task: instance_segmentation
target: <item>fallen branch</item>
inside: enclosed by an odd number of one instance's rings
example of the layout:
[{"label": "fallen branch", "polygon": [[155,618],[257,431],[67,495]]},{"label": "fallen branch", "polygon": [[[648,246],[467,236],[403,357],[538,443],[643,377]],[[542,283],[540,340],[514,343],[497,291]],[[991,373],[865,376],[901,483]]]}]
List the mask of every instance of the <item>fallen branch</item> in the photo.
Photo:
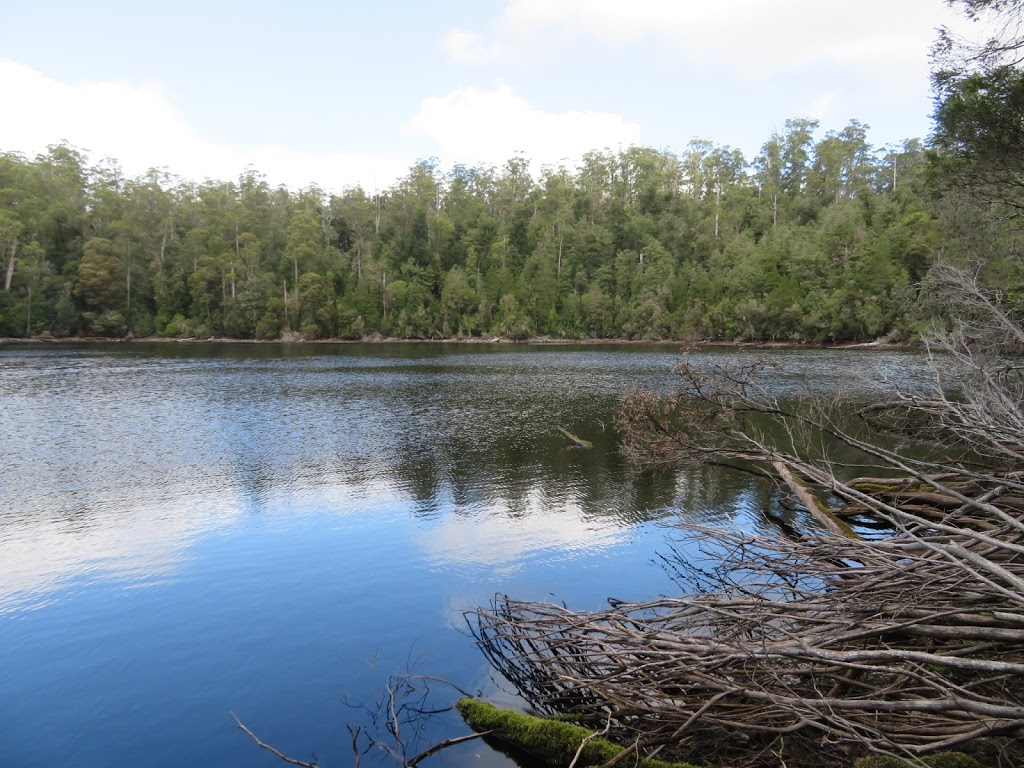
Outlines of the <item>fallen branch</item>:
[{"label": "fallen branch", "polygon": [[837,516],[815,497],[807,485],[800,481],[790,469],[781,460],[771,461],[771,466],[775,469],[779,476],[809,512],[825,529],[834,534],[847,537],[857,537],[851,526],[840,520]]},{"label": "fallen branch", "polygon": [[556,427],[557,430],[573,443],[575,447],[588,449],[593,447],[592,442],[580,438],[562,427]]},{"label": "fallen branch", "polygon": [[320,768],[318,763],[314,758],[314,762],[307,762],[290,757],[284,754],[272,746],[262,741],[247,727],[243,724],[234,712],[230,712],[231,717],[234,719],[238,727],[245,733],[261,748],[270,752],[279,759],[287,763],[305,768]]},{"label": "fallen branch", "polygon": [[418,763],[442,750],[462,743],[480,738],[489,734],[489,732],[485,731],[478,733],[473,733],[457,737],[448,738],[424,750],[416,755],[405,763],[407,768],[414,768]]},{"label": "fallen branch", "polygon": [[[411,757],[407,756],[411,748],[422,736],[423,726],[432,716],[451,711],[451,705],[439,709],[427,708],[426,702],[430,687],[417,687],[414,682],[440,683],[452,688],[464,696],[470,695],[456,684],[436,676],[409,673],[388,676],[384,686],[385,693],[377,698],[374,707],[363,707],[369,719],[369,726],[346,724],[353,755],[353,768],[359,768],[362,755],[375,748],[387,755],[403,768],[414,768],[428,758],[448,748],[480,738],[487,733],[474,733],[446,738],[423,749]],[[284,762],[306,768],[319,768],[318,761],[306,762],[291,757],[262,741],[231,712],[232,717],[240,729],[248,735],[257,745],[273,754]]]}]

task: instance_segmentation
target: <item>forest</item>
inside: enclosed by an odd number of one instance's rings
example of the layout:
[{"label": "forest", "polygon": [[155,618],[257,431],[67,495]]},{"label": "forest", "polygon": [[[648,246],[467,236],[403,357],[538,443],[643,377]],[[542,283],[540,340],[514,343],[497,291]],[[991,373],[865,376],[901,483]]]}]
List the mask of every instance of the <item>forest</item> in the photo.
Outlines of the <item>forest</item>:
[{"label": "forest", "polygon": [[754,159],[709,141],[691,141],[681,153],[638,147],[588,152],[576,168],[545,167],[534,177],[528,158],[516,155],[500,167],[442,167],[433,159],[419,161],[389,189],[381,191],[273,188],[256,170],[248,169],[235,181],[188,181],[161,169],[128,178],[113,158],[92,165],[85,151],[63,143],[34,158],[0,153],[0,337],[149,337],[266,339],[531,337],[836,342],[913,339],[919,331],[912,310],[914,292],[936,255],[950,248],[958,214],[947,198],[940,199],[928,151],[919,139],[877,149],[860,121],[818,137],[819,122],[799,117],[770,135]]}]

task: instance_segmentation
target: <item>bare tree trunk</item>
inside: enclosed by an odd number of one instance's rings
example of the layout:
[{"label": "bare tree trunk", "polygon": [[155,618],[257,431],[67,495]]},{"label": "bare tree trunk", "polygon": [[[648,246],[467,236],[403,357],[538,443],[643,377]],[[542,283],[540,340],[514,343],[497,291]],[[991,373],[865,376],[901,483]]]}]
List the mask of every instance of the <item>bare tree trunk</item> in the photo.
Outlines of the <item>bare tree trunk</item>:
[{"label": "bare tree trunk", "polygon": [[714,235],[717,239],[719,235],[720,205],[721,197],[721,183],[716,184],[716,201],[715,220]]},{"label": "bare tree trunk", "polygon": [[130,333],[132,329],[131,325],[132,321],[131,309],[132,289],[132,271],[131,248],[131,237],[129,232],[129,239],[127,247],[126,260],[126,312],[125,321]]},{"label": "bare tree trunk", "polygon": [[379,236],[380,230],[380,218],[381,214],[380,197],[375,188],[374,194],[375,208],[374,222],[375,234]]},{"label": "bare tree trunk", "polygon": [[557,281],[560,283],[562,256],[564,238],[564,234],[560,230],[559,237],[559,242],[557,258]]},{"label": "bare tree trunk", "polygon": [[162,285],[164,281],[164,271],[165,255],[167,239],[167,235],[165,232],[162,237],[157,256],[158,270],[158,275]]},{"label": "bare tree trunk", "polygon": [[4,286],[4,290],[9,292],[12,283],[15,267],[15,260],[18,243],[17,243],[16,239],[11,245],[8,256],[8,262],[5,274]]}]

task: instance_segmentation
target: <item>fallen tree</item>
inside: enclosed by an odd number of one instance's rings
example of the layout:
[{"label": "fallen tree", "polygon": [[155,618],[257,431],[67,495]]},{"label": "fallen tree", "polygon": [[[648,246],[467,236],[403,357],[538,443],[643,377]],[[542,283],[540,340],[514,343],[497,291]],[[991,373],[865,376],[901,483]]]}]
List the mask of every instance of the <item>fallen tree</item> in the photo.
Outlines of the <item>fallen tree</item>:
[{"label": "fallen tree", "polygon": [[[566,713],[595,730],[610,722],[610,734],[643,756],[664,751],[704,765],[777,765],[795,757],[803,765],[835,763],[838,754],[882,753],[913,761],[941,749],[979,749],[989,762],[1022,759],[1014,739],[1024,735],[1024,371],[1016,356],[1024,346],[1024,334],[1012,303],[978,283],[976,272],[945,266],[933,269],[928,296],[958,295],[958,313],[930,336],[935,385],[927,392],[889,388],[888,399],[859,409],[860,423],[848,427],[852,404],[801,399],[782,404],[761,385],[773,366],[763,359],[715,369],[685,360],[677,366],[678,386],[668,397],[635,390],[624,399],[618,420],[625,452],[639,463],[659,466],[699,461],[763,475],[812,516],[818,527],[786,538],[707,528],[691,532],[722,557],[715,571],[699,573],[680,555],[674,566],[692,570],[700,587],[691,594],[639,603],[614,602],[605,610],[577,612],[558,605],[500,597],[470,617],[477,640],[493,664],[539,711]],[[859,538],[839,521],[868,516],[886,527],[887,535]],[[858,458],[838,463],[829,447]]]}]

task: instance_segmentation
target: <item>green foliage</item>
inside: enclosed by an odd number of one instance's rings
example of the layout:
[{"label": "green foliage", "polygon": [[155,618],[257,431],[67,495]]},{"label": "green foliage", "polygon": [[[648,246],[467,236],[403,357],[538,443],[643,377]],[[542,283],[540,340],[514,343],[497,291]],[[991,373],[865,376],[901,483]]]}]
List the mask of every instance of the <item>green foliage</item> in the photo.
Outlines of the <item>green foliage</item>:
[{"label": "green foliage", "polygon": [[[492,737],[540,758],[543,763],[554,768],[564,768],[569,765],[584,739],[592,736],[593,732],[585,728],[558,720],[541,718],[501,709],[477,699],[467,698],[457,702],[456,707],[470,726],[477,731],[492,731]],[[602,738],[594,737],[586,744],[576,764],[581,767],[601,765],[622,752],[621,748]],[[637,768],[693,768],[686,763],[670,763],[657,760],[628,758],[628,764]]]},{"label": "green foliage", "polygon": [[868,144],[867,127],[857,122],[815,141],[816,122],[791,119],[750,164],[734,149],[696,140],[681,155],[640,147],[587,153],[578,169],[548,169],[535,181],[524,158],[516,157],[499,169],[457,167],[443,176],[433,161],[420,162],[388,191],[371,197],[359,189],[331,196],[314,187],[297,193],[271,188],[259,174],[248,171],[235,181],[188,184],[157,172],[126,180],[115,162],[89,168],[82,153],[61,144],[34,160],[0,153],[0,272],[11,285],[0,294],[0,335],[152,332],[168,336],[220,335],[272,339],[294,331],[311,338],[356,338],[375,334],[413,338],[443,338],[497,335],[520,340],[536,335],[590,338],[864,341],[911,325],[899,301],[905,286],[923,279],[934,254],[945,242],[940,214],[930,208],[920,141],[876,152]]},{"label": "green foliage", "polygon": [[110,309],[124,300],[125,293],[124,284],[124,270],[121,262],[114,253],[112,242],[102,238],[94,238],[86,244],[84,255],[78,267],[78,279],[75,289],[75,294],[84,301],[87,306],[99,309]]}]

